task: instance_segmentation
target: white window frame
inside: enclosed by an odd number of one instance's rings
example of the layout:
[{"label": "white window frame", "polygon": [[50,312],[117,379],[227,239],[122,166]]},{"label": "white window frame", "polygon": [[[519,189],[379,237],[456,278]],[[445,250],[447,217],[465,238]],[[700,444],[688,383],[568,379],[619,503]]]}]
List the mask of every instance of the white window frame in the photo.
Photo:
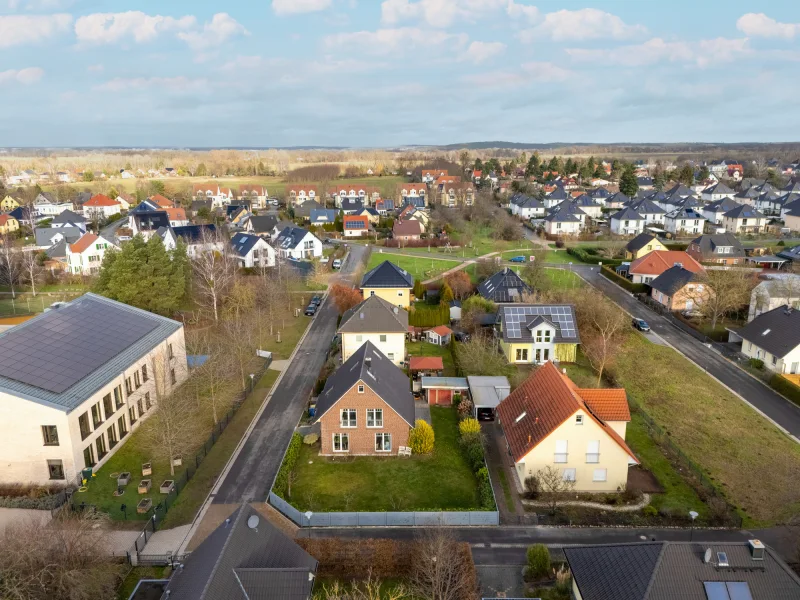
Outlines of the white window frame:
[{"label": "white window frame", "polygon": [[607,468],[599,468],[593,470],[593,482],[607,482]]},{"label": "white window frame", "polygon": [[575,421],[576,425],[583,425],[584,423],[584,415],[580,414],[579,413],[576,417]]},{"label": "white window frame", "polygon": [[[554,463],[560,464],[564,464],[568,462],[568,456],[569,454],[568,445],[569,447],[568,440],[556,440],[555,444]],[[559,459],[563,456],[563,460]]]},{"label": "white window frame", "polygon": [[562,472],[562,477],[564,481],[576,481],[576,468],[565,468]]},{"label": "white window frame", "polygon": [[[346,408],[344,409],[340,409],[340,428],[357,428],[357,409],[352,409]],[[349,419],[345,420],[345,412],[349,413],[348,414],[348,418]]]},{"label": "white window frame", "polygon": [[[349,452],[349,433],[332,433],[332,448],[333,452],[342,453]],[[339,449],[336,448],[336,444],[337,436],[339,439]],[[345,449],[344,446],[348,446]]]},{"label": "white window frame", "polygon": [[379,337],[379,342],[384,343],[388,342],[387,341],[387,334],[380,334]]},{"label": "white window frame", "polygon": [[[383,428],[383,411],[382,407],[377,409],[366,409],[366,428]],[[370,420],[372,419],[373,423],[374,424],[370,425]],[[379,425],[378,422],[378,416],[380,416]],[[370,413],[372,413],[372,417],[370,417]]]},{"label": "white window frame", "polygon": [[[392,434],[388,432],[380,432],[375,434],[375,451],[382,453],[390,453],[392,450]],[[378,441],[379,437],[382,440],[381,449],[378,449]],[[387,438],[388,440],[388,449],[385,447]]]},{"label": "white window frame", "polygon": [[365,387],[363,384],[359,384],[357,388],[357,393],[361,394],[365,393]]},{"label": "white window frame", "polygon": [[600,457],[600,440],[591,440],[587,443],[586,460],[586,464],[595,464],[599,463]]}]

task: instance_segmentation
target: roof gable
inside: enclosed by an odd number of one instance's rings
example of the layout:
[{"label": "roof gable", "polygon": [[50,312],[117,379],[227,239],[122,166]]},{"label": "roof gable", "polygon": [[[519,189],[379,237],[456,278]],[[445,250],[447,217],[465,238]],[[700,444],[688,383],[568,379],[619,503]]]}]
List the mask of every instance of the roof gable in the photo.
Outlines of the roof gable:
[{"label": "roof gable", "polygon": [[635,260],[631,265],[629,271],[632,274],[659,275],[669,268],[679,264],[688,270],[694,272],[698,272],[703,271],[703,267],[687,253],[682,251],[659,250],[655,250]]},{"label": "roof gable", "polygon": [[361,288],[413,288],[414,284],[414,280],[411,274],[390,261],[388,260],[382,262],[364,275],[362,279]]}]

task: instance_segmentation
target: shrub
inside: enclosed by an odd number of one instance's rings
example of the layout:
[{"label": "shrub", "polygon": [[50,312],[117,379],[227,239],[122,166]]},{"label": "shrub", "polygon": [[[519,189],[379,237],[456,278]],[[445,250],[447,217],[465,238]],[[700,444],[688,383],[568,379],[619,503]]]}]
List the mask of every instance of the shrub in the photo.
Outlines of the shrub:
[{"label": "shrub", "polygon": [[643,515],[647,517],[656,517],[658,514],[658,510],[652,505],[648,505],[643,508],[642,511]]},{"label": "shrub", "polygon": [[555,241],[555,247],[561,249],[559,248],[564,248],[565,244],[563,240],[559,239]]},{"label": "shrub", "polygon": [[467,418],[460,421],[459,426],[459,431],[461,436],[468,436],[471,434],[477,434],[479,435],[481,431],[480,424],[477,419],[471,418]]},{"label": "shrub", "polygon": [[298,433],[294,433],[292,437],[281,467],[276,477],[273,488],[273,492],[277,495],[285,499],[288,488],[289,475],[293,470],[298,458],[303,441],[303,437]]},{"label": "shrub", "polygon": [[431,426],[424,420],[419,419],[415,421],[415,426],[411,431],[409,435],[409,444],[414,454],[428,454],[433,451],[435,439],[434,432]]},{"label": "shrub", "polygon": [[551,566],[550,555],[548,548],[543,544],[534,544],[528,548],[526,553],[527,559],[527,565],[526,574],[531,578],[537,580],[541,579],[549,575]]},{"label": "shrub", "polygon": [[465,397],[462,397],[460,402],[457,405],[457,409],[459,414],[459,418],[465,419],[471,415],[473,410],[473,404],[471,400]]},{"label": "shrub", "polygon": [[319,435],[315,433],[311,433],[306,435],[303,437],[303,443],[307,445],[312,445],[318,441],[319,439]]},{"label": "shrub", "polygon": [[481,506],[484,510],[492,511],[496,508],[492,489],[487,467],[482,467],[475,473],[478,480],[479,493]]},{"label": "shrub", "polygon": [[525,490],[524,494],[525,498],[529,499],[534,500],[538,498],[540,494],[540,483],[538,477],[531,475],[526,478],[524,484]]},{"label": "shrub", "polygon": [[644,284],[635,284],[623,277],[619,275],[613,270],[607,266],[603,266],[601,270],[601,274],[608,279],[632,293],[643,293],[647,291],[648,286]]},{"label": "shrub", "polygon": [[782,247],[786,246],[785,245],[784,240],[783,242],[782,240],[777,243],[777,246]]},{"label": "shrub", "polygon": [[620,494],[623,501],[630,503],[638,502],[642,497],[642,491],[636,488],[631,488],[627,486],[622,486],[624,487],[620,490],[621,494]]},{"label": "shrub", "polygon": [[463,447],[463,452],[473,471],[476,472],[485,466],[484,457],[484,451],[481,443],[476,441]]},{"label": "shrub", "polygon": [[755,358],[752,358],[748,360],[751,367],[752,367],[760,370],[764,368],[764,364],[763,360]]}]

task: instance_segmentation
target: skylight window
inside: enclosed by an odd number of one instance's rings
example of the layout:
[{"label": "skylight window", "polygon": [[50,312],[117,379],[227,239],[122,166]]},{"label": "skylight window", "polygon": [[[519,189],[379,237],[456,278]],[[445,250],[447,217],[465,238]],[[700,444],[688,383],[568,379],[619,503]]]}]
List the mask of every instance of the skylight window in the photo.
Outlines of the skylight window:
[{"label": "skylight window", "polygon": [[525,411],[522,413],[516,418],[515,423],[518,423],[526,416],[527,412]]},{"label": "skylight window", "polygon": [[770,333],[771,329],[769,328],[765,330],[762,334],[762,336],[764,336]]}]

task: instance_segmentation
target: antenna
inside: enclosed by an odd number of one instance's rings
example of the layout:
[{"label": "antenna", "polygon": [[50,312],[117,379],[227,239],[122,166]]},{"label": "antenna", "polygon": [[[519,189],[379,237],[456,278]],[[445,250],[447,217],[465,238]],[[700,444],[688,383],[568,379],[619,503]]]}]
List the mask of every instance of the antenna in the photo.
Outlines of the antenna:
[{"label": "antenna", "polygon": [[257,527],[259,523],[259,517],[256,515],[252,515],[247,519],[247,524],[250,529],[255,530],[257,531]]},{"label": "antenna", "polygon": [[712,552],[711,548],[707,548],[704,555],[704,563],[708,564],[711,560],[712,556]]}]

